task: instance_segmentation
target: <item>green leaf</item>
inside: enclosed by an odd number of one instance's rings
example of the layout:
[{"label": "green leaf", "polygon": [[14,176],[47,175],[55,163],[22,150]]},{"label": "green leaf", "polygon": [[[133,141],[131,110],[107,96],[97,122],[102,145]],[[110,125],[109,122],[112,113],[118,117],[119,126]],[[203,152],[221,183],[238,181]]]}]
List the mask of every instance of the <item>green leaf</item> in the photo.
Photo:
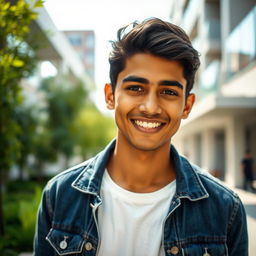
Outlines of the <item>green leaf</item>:
[{"label": "green leaf", "polygon": [[31,13],[30,15],[30,19],[33,20],[35,20],[37,17],[37,13]]},{"label": "green leaf", "polygon": [[24,61],[18,59],[14,59],[12,63],[12,66],[17,67],[23,67],[25,63],[24,62]]},{"label": "green leaf", "polygon": [[17,10],[17,6],[13,5],[12,7],[11,5],[10,11],[15,12]]},{"label": "green leaf", "polygon": [[10,6],[10,5],[9,1],[8,3],[4,4],[2,8],[3,11],[7,10]]},{"label": "green leaf", "polygon": [[44,1],[39,0],[35,2],[34,7],[34,8],[38,8],[43,7],[43,5]]}]

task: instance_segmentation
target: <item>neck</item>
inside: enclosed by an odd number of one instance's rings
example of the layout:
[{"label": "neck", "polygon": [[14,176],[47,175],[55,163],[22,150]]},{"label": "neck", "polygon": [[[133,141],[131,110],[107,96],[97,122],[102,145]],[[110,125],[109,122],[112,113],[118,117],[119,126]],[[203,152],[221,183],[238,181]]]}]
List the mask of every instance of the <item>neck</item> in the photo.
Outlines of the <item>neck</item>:
[{"label": "neck", "polygon": [[171,160],[170,147],[169,143],[158,149],[150,151],[145,151],[137,149],[127,144],[120,143],[120,142],[117,138],[116,146],[112,156],[107,166],[109,173],[111,177],[117,184],[126,189],[135,192],[141,193],[152,192],[157,190],[163,187],[168,184],[175,179],[175,172],[173,164]]}]

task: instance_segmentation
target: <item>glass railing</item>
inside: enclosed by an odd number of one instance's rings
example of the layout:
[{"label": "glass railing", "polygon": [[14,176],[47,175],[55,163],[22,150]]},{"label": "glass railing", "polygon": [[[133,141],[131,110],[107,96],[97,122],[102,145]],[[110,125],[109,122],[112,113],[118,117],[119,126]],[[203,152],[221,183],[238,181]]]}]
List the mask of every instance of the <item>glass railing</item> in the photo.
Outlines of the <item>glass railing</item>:
[{"label": "glass railing", "polygon": [[193,17],[196,12],[197,14],[198,2],[197,0],[190,0],[187,7],[183,17],[183,28],[187,29],[188,28],[190,27],[191,23],[191,17]]},{"label": "glass railing", "polygon": [[199,97],[199,99],[209,94],[209,93],[216,92],[218,87],[219,82],[220,70],[220,62],[219,60],[215,60],[211,62],[203,72],[200,78],[199,87],[197,93],[197,94]]},{"label": "glass railing", "polygon": [[217,18],[209,18],[204,24],[204,33],[205,33],[207,38],[210,39],[215,39],[220,40],[220,20]]},{"label": "glass railing", "polygon": [[231,33],[227,39],[225,47],[226,47],[227,60],[226,67],[226,78],[231,78],[234,74],[248,66],[251,63],[256,60],[256,8],[255,6],[241,22]]}]

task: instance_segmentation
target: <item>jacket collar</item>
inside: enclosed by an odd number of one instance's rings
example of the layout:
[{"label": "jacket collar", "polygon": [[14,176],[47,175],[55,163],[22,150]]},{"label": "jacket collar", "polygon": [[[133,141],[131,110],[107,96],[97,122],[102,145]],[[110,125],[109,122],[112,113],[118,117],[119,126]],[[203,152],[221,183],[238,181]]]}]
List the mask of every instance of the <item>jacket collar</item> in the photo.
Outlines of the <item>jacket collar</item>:
[{"label": "jacket collar", "polygon": [[[195,166],[191,165],[186,158],[180,156],[173,145],[171,145],[171,155],[174,162],[175,167],[176,171],[176,197],[181,198],[187,198],[192,201],[196,201],[205,198],[209,197],[208,193],[202,183],[200,178],[198,174],[199,169]],[[105,149],[89,161],[86,163],[88,163],[84,168],[84,169],[81,173],[72,184],[72,187],[82,192],[96,195],[98,198],[100,194],[100,188],[103,175],[108,161],[115,147],[116,140],[114,138]]]}]

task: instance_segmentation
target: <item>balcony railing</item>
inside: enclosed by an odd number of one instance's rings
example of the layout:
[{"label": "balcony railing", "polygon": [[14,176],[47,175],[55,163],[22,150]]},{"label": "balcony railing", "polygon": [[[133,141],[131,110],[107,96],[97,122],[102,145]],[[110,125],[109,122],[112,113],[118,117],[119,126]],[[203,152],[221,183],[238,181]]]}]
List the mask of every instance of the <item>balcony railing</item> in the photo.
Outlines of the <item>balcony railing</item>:
[{"label": "balcony railing", "polygon": [[226,71],[226,77],[227,79],[233,76],[234,74],[243,69],[256,60],[256,8],[255,6],[241,22],[232,32],[227,39],[225,47],[227,56]]},{"label": "balcony railing", "polygon": [[218,60],[213,60],[215,61],[211,62],[203,72],[200,78],[199,87],[197,88],[197,92],[196,92],[199,99],[200,99],[213,92],[216,92],[218,89],[219,80],[220,72],[220,61]]}]

